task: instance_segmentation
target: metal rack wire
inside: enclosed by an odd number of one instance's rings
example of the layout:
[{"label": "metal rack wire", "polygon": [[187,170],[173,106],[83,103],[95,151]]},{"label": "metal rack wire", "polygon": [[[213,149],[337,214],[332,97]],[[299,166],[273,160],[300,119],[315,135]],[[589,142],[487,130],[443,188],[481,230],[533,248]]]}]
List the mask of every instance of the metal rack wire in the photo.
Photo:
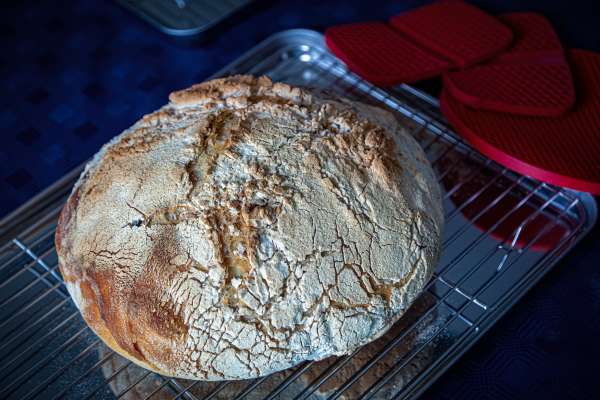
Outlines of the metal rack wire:
[{"label": "metal rack wire", "polygon": [[[56,186],[57,193],[37,199],[31,206],[44,211],[24,213],[30,219],[17,223],[14,216],[8,219],[13,228],[4,231],[19,233],[0,242],[0,287],[0,398],[63,398],[218,399],[295,398],[302,399],[333,398],[409,398],[417,395],[467,349],[536,281],[589,230],[596,217],[596,206],[591,196],[554,187],[514,173],[481,156],[451,132],[440,117],[435,101],[406,85],[389,92],[373,87],[348,72],[345,67],[325,50],[319,35],[308,31],[290,31],[271,38],[218,74],[244,73],[265,74],[276,80],[318,87],[385,107],[404,120],[425,150],[443,186],[446,224],[442,257],[434,277],[417,303],[397,325],[381,339],[346,356],[317,362],[306,362],[290,370],[254,380],[237,382],[192,382],[165,377],[142,369],[106,348],[83,321],[64,288],[58,269],[53,239],[57,215],[76,173]],[[54,200],[45,209],[39,205],[45,198]]]}]

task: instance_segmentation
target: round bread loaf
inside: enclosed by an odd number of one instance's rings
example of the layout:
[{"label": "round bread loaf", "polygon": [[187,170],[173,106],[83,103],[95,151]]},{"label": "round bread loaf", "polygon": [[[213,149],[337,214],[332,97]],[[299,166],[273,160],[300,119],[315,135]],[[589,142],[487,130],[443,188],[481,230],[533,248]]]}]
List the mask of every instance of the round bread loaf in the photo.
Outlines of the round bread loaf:
[{"label": "round bread loaf", "polygon": [[263,78],[236,76],[207,82],[171,94],[169,104],[147,116],[104,146],[86,167],[61,213],[55,238],[60,267],[69,292],[89,326],[116,352],[144,367],[168,376],[206,380],[244,379],[265,375],[300,363],[346,353],[381,336],[401,316],[429,280],[438,257],[443,217],[439,186],[421,148],[392,115],[380,109],[344,99],[333,99]]}]

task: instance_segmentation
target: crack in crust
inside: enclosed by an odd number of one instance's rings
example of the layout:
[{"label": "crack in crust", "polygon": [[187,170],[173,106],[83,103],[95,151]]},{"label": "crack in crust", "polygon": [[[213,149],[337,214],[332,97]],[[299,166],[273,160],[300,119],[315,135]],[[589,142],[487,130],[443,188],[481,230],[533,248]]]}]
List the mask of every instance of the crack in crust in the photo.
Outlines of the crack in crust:
[{"label": "crack in crust", "polygon": [[142,366],[166,375],[205,380],[242,379],[260,376],[310,360],[345,354],[381,336],[411,304],[431,275],[438,256],[443,220],[439,187],[421,149],[391,115],[380,109],[342,99],[327,99],[309,91],[251,76],[236,76],[208,82],[171,94],[169,104],[144,118],[103,147],[86,168],[62,212],[56,237],[61,270],[71,294],[89,325],[110,347]]}]

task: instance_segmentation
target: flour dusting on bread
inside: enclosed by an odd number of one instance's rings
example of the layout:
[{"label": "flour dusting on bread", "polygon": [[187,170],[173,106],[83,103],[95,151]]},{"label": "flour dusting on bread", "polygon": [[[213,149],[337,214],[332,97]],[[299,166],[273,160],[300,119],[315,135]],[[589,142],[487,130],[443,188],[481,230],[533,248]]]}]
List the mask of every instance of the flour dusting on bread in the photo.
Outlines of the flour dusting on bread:
[{"label": "flour dusting on bread", "polygon": [[206,82],[172,94],[168,105],[148,115],[102,148],[82,175],[62,213],[56,238],[61,270],[72,295],[88,324],[109,346],[140,365],[166,375],[203,380],[243,379],[261,376],[310,360],[345,354],[381,336],[402,315],[429,280],[438,257],[443,220],[440,191],[433,172],[419,146],[393,116],[380,109],[347,100],[326,98],[310,91],[252,76],[235,76]]}]

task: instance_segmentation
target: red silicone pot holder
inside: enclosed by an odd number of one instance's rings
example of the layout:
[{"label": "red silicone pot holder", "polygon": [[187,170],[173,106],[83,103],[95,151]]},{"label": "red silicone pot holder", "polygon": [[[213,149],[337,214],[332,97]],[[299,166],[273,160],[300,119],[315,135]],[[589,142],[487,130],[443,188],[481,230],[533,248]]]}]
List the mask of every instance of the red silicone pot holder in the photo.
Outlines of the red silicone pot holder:
[{"label": "red silicone pot holder", "polygon": [[506,15],[501,18],[512,28],[516,35],[515,46],[489,63],[472,67],[464,70],[450,71],[444,74],[444,86],[454,98],[474,108],[525,115],[544,116],[558,116],[569,110],[575,102],[575,94],[571,72],[558,38],[551,25],[543,16],[532,13],[515,13]]},{"label": "red silicone pot holder", "polygon": [[546,118],[523,116],[476,110],[461,103],[451,96],[447,90],[443,92],[440,100],[442,112],[459,133],[483,154],[513,170],[546,182],[579,190],[600,194],[600,54],[579,50],[570,50],[568,56],[577,90],[578,100],[573,110],[558,118]]},{"label": "red silicone pot holder", "polygon": [[336,26],[328,29],[325,33],[326,44],[333,53],[347,64],[349,68],[363,78],[377,85],[386,86],[397,84],[403,82],[412,82],[439,75],[449,67],[448,62],[422,49],[383,23],[372,22]]},{"label": "red silicone pot holder", "polygon": [[449,60],[455,65],[463,68],[488,59],[500,53],[509,46],[513,38],[512,31],[497,19],[475,7],[461,1],[440,1],[393,17],[389,20],[391,26],[408,37],[421,46],[434,52]]},{"label": "red silicone pot holder", "polygon": [[408,83],[437,76],[454,66],[466,66],[492,57],[508,47],[512,39],[512,31],[498,20],[476,8],[460,1],[442,1],[390,18],[390,26],[376,22],[349,24],[329,28],[325,33],[325,39],[328,47],[334,54],[347,64],[350,69],[365,79],[377,85],[389,86],[401,83]]}]

